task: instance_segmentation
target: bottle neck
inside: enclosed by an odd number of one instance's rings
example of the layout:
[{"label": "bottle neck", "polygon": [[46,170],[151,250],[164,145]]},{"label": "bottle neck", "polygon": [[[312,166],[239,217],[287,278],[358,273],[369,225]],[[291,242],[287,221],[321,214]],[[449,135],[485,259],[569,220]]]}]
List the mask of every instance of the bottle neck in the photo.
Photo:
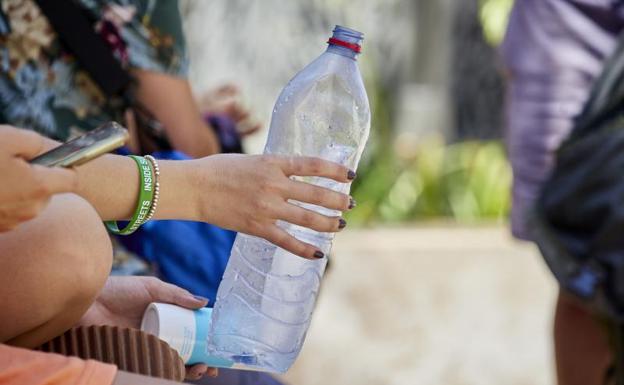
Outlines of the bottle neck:
[{"label": "bottle neck", "polygon": [[355,61],[357,60],[357,53],[354,51],[348,48],[332,44],[329,44],[326,51],[327,52],[340,55],[351,59]]}]

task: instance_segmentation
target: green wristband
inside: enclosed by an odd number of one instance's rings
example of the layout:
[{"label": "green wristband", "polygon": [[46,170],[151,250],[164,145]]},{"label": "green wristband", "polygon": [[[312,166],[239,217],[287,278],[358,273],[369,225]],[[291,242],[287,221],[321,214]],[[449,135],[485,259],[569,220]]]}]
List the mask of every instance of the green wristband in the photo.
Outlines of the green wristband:
[{"label": "green wristband", "polygon": [[137,164],[139,170],[140,186],[139,195],[135,211],[127,226],[120,230],[116,221],[109,221],[105,222],[107,229],[112,233],[118,235],[128,235],[134,232],[144,223],[152,205],[154,196],[154,182],[153,171],[151,163],[143,157],[131,155],[130,156]]}]

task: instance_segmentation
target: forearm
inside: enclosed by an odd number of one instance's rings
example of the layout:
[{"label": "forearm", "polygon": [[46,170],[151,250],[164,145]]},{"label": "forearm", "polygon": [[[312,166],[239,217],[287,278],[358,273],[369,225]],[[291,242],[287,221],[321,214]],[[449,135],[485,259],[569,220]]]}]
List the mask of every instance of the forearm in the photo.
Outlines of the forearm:
[{"label": "forearm", "polygon": [[187,80],[151,71],[139,70],[133,70],[133,74],[138,80],[139,85],[136,94],[138,100],[147,107],[164,126],[167,135],[173,147],[193,157],[197,158],[217,153],[220,151],[218,139],[212,129],[203,121]]},{"label": "forearm", "polygon": [[183,130],[179,130],[183,125],[172,126],[174,125],[165,123],[165,129],[170,140],[173,148],[177,149],[194,158],[198,158],[219,153],[221,151],[218,139],[212,128],[205,124],[198,115],[197,117],[191,116]]},{"label": "forearm", "polygon": [[[129,219],[135,211],[139,189],[139,174],[137,165],[131,158],[117,155],[105,155],[80,167],[76,168],[79,180],[77,193],[93,205],[103,220]],[[192,162],[159,160],[160,172],[160,198],[154,219],[173,219],[198,220],[197,200],[195,198],[194,190],[191,186],[193,179],[189,174],[193,172]]]},{"label": "forearm", "polygon": [[[315,246],[302,242],[277,226],[278,221],[283,221],[321,232],[335,232],[344,228],[346,223],[343,219],[314,212],[290,203],[296,201],[325,207],[331,210],[343,211],[352,209],[355,203],[348,195],[292,179],[291,176],[313,176],[329,178],[341,183],[350,183],[355,177],[355,173],[344,166],[317,158],[265,156],[254,156],[235,154],[220,154],[199,159],[187,161],[160,161],[160,197],[154,218],[187,220],[211,223],[224,228],[264,238],[288,251],[306,258],[317,259],[325,255]],[[140,188],[139,169],[132,158],[114,155],[106,155],[76,168],[77,187],[71,190],[89,201],[103,220],[129,219],[135,211]]]}]

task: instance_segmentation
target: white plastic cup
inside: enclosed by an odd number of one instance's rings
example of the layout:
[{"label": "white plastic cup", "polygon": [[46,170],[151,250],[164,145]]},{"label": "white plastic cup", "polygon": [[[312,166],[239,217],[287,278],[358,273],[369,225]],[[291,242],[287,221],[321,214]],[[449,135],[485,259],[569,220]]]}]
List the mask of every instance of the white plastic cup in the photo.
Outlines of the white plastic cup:
[{"label": "white plastic cup", "polygon": [[162,303],[151,303],[144,313],[141,325],[141,330],[154,335],[166,342],[179,353],[185,364],[191,364],[204,363],[211,367],[236,368],[242,368],[229,360],[213,356],[208,354],[207,345],[208,334],[211,324],[212,308],[203,308],[196,310],[190,310],[174,305]]}]

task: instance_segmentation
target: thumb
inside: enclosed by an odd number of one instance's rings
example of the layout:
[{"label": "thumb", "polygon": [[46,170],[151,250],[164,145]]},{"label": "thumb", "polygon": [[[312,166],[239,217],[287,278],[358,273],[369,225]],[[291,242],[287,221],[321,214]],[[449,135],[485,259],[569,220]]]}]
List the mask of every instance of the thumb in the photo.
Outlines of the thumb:
[{"label": "thumb", "polygon": [[11,154],[28,160],[33,158],[44,150],[45,146],[45,139],[40,135],[31,130],[20,129],[4,125],[0,125],[0,137],[2,137],[2,141],[1,145]]},{"label": "thumb", "polygon": [[48,167],[37,165],[33,165],[33,170],[36,178],[46,189],[51,195],[60,193],[73,192],[77,189],[78,180],[75,170],[56,167]]}]

